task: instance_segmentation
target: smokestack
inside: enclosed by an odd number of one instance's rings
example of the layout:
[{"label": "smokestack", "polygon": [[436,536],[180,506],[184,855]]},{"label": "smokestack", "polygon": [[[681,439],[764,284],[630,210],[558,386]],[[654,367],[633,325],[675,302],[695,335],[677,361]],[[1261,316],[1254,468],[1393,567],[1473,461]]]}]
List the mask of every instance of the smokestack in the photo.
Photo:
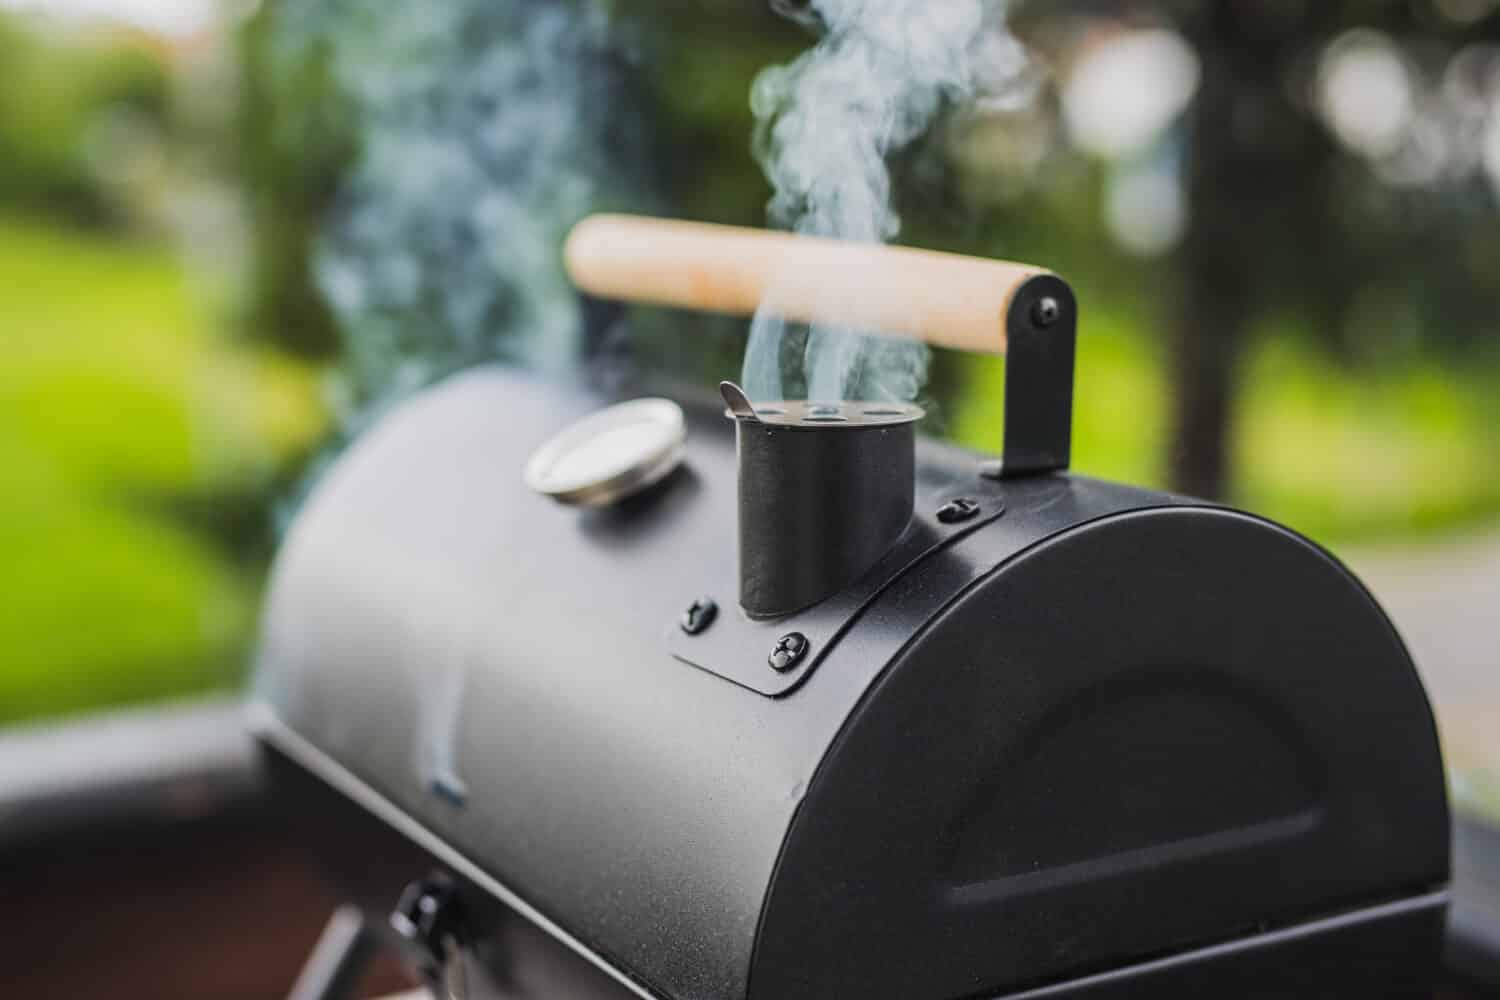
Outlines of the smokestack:
[{"label": "smokestack", "polygon": [[911,521],[914,504],[914,424],[924,413],[914,405],[857,403],[825,404],[782,401],[756,408],[735,383],[723,382],[720,389],[737,429],[738,495],[738,553],[740,604],[751,617],[775,617],[800,611],[849,586],[869,571],[902,535]]}]

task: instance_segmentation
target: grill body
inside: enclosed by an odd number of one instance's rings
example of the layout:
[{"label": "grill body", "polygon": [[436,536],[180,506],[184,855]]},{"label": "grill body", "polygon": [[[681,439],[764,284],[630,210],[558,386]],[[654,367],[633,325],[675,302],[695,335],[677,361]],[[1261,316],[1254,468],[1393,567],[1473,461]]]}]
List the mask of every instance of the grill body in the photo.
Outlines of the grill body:
[{"label": "grill body", "polygon": [[[982,477],[980,455],[919,440],[913,529],[855,592],[772,622],[750,619],[737,607],[735,430],[716,405],[692,410],[685,466],[652,491],[605,510],[570,510],[526,491],[519,474],[529,452],[560,426],[608,401],[586,390],[496,368],[457,377],[400,408],[346,454],[311,498],[284,542],[268,597],[254,713],[275,774],[347,894],[382,922],[409,882],[437,872],[457,885],[472,995],[701,998],[1098,996],[1174,986],[1222,995],[1360,995],[1420,988],[1437,959],[1448,867],[1448,814],[1434,723],[1413,665],[1390,623],[1359,583],[1328,554],[1283,528],[1240,512],[1064,473],[998,480]],[[787,676],[765,664],[777,636],[791,630],[812,638],[807,661]],[[719,618],[698,637],[677,628],[684,607],[709,596]],[[958,497],[981,510],[967,525],[939,526],[926,517]]]}]

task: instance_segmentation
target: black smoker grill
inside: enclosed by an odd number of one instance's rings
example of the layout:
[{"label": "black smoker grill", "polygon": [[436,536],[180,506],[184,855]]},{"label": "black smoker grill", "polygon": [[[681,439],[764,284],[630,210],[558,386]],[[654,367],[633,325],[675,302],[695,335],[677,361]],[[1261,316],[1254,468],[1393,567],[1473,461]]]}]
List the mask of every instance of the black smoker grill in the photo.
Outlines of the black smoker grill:
[{"label": "black smoker grill", "polygon": [[1067,473],[1075,305],[1057,277],[1028,273],[1007,296],[1007,427],[1003,462],[912,436],[912,407],[752,404],[726,385],[727,406],[688,405],[681,467],[631,496],[591,509],[558,505],[522,483],[528,457],[559,428],[615,400],[498,367],[459,376],[405,404],[349,451],[307,504],[283,545],[268,600],[255,717],[274,774],[353,908],[334,928],[296,995],[338,996],[370,941],[395,943],[441,997],[904,998],[1375,995],[1422,992],[1436,968],[1448,881],[1448,818],[1435,724],[1407,651],[1370,594],[1329,554],[1284,528],[1240,511]]}]

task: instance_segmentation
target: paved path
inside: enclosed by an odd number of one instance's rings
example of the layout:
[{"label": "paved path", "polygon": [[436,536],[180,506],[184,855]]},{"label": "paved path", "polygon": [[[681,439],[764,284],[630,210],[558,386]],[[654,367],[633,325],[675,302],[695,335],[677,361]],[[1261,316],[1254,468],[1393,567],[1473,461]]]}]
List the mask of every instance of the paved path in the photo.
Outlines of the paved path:
[{"label": "paved path", "polygon": [[1450,767],[1459,772],[1474,768],[1500,779],[1500,532],[1493,532],[1423,546],[1343,550],[1339,554],[1376,594],[1406,640],[1434,702]]}]

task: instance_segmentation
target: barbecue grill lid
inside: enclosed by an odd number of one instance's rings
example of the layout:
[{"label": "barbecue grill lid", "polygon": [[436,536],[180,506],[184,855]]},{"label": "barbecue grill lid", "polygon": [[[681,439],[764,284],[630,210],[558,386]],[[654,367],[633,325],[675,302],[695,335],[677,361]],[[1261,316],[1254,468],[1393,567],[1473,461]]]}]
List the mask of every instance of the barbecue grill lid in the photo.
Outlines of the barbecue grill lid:
[{"label": "barbecue grill lid", "polygon": [[[345,455],[305,505],[279,556],[268,600],[257,685],[265,739],[346,795],[365,789],[373,818],[439,843],[449,870],[483,875],[485,891],[559,932],[645,992],[676,997],[978,996],[1429,891],[1446,879],[1446,816],[1437,744],[1419,682],[1396,634],[1356,581],[1319,550],[1262,521],[1168,496],[1069,475],[982,480],[974,454],[920,441],[915,468],[919,512],[967,494],[1004,498],[1004,512],[903,568],[823,650],[815,676],[782,697],[770,697],[672,655],[683,607],[706,594],[721,606],[709,641],[736,618],[730,590],[711,589],[734,559],[736,452],[720,406],[693,411],[685,468],[639,500],[578,516],[526,488],[517,472],[546,437],[601,405],[597,396],[497,368],[455,378],[404,405]],[[355,870],[377,908],[426,869],[389,860]],[[767,628],[768,641],[800,624],[793,615]],[[455,774],[469,795],[450,795]]]}]

